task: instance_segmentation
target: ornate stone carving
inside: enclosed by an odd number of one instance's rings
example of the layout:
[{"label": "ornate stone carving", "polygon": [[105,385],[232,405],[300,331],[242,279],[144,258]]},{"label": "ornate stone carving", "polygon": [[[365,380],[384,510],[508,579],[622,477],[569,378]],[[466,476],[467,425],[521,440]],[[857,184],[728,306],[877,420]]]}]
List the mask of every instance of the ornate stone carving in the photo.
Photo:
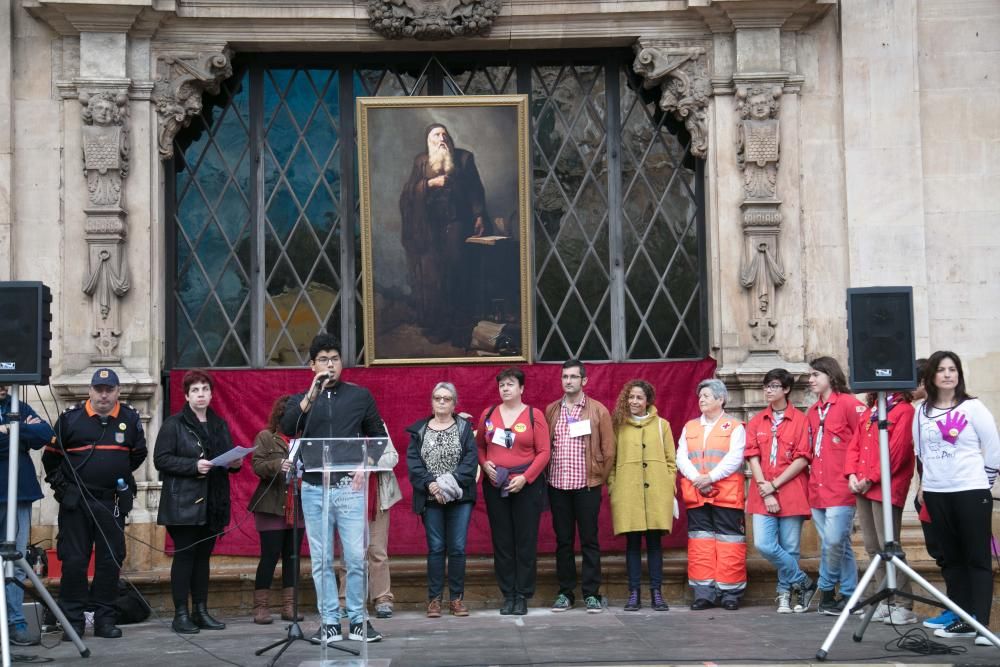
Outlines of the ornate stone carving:
[{"label": "ornate stone carving", "polygon": [[120,362],[120,356],[117,352],[120,338],[120,299],[130,291],[130,284],[124,250],[124,243],[127,233],[127,215],[124,205],[124,184],[129,170],[129,99],[126,89],[104,89],[98,92],[82,91],[77,95],[83,107],[82,143],[84,168],[90,204],[85,210],[84,232],[89,254],[88,272],[81,285],[82,291],[91,298],[93,317],[91,331],[97,350],[93,362],[108,364]]},{"label": "ornate stone carving", "polygon": [[162,159],[169,159],[173,154],[173,141],[177,133],[191,122],[191,118],[202,110],[202,94],[206,91],[212,94],[218,94],[221,82],[232,75],[231,53],[228,49],[220,52],[210,52],[188,55],[164,55],[159,58],[157,76],[151,96],[159,118],[158,139],[159,152]]},{"label": "ornate stone carving", "polygon": [[742,205],[742,219],[745,244],[744,255],[740,272],[740,283],[748,292],[750,315],[748,322],[756,351],[769,350],[774,338],[777,325],[775,295],[786,279],[778,250],[778,242],[782,218],[779,208],[781,203],[777,196],[777,178],[780,155],[779,145],[780,129],[778,118],[781,87],[776,85],[736,85],[737,111],[740,117],[736,134],[736,161],[743,174],[744,201]]},{"label": "ornate stone carving", "polygon": [[500,0],[368,0],[369,24],[374,31],[389,39],[410,38],[425,40],[435,40],[482,35],[487,34],[501,8]]},{"label": "ornate stone carving", "polygon": [[128,175],[129,146],[128,141],[128,96],[124,93],[101,92],[90,95],[82,92],[79,99],[84,106],[82,113],[83,122],[82,135],[84,158],[84,167],[91,206],[98,207],[121,207],[122,182]]},{"label": "ornate stone carving", "polygon": [[777,86],[739,86],[736,91],[737,107],[741,119],[737,133],[737,162],[744,175],[744,193],[747,200],[776,200],[776,182],[779,157],[779,122],[777,118],[781,93],[781,88]]},{"label": "ornate stone carving", "polygon": [[632,69],[644,79],[644,88],[658,87],[662,93],[659,102],[660,108],[671,113],[684,124],[691,136],[691,154],[704,159],[708,146],[707,106],[712,92],[712,84],[707,72],[707,66],[704,47],[676,47],[644,45],[638,44],[635,49],[637,54]]}]

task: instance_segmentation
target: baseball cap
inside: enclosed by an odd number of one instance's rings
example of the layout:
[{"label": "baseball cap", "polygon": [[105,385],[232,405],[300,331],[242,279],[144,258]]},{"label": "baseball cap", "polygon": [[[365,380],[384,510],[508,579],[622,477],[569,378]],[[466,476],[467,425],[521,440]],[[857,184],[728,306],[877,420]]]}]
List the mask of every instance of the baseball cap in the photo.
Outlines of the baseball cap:
[{"label": "baseball cap", "polygon": [[119,386],[119,379],[116,373],[109,368],[99,368],[94,373],[91,380],[91,386],[106,386],[115,387]]}]

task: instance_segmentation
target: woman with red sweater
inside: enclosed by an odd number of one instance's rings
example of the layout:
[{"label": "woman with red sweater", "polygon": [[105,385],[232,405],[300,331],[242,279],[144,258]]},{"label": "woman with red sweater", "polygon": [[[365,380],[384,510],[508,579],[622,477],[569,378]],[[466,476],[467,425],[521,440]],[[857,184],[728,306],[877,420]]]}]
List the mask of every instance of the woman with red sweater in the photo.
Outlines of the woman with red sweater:
[{"label": "woman with red sweater", "polygon": [[[881,483],[878,411],[875,392],[867,395],[868,408],[863,414],[848,448],[845,465],[845,475],[848,479],[849,487],[856,497],[856,511],[862,530],[865,548],[870,560],[881,551],[885,541],[883,518],[884,506]],[[915,455],[913,446],[912,427],[915,411],[911,403],[912,395],[907,392],[894,392],[887,397],[887,414],[889,442],[893,533],[898,542],[903,509],[915,467]],[[904,598],[891,605],[880,604],[871,619],[894,625],[914,624],[917,619],[912,610],[912,600]],[[910,580],[897,569],[898,590],[911,594]],[[885,586],[884,573],[878,584],[879,591]]]},{"label": "woman with red sweater", "polygon": [[537,541],[540,516],[546,490],[542,475],[550,459],[549,430],[542,411],[523,404],[524,374],[518,368],[507,368],[496,376],[501,402],[483,411],[477,431],[477,443],[479,464],[485,473],[483,489],[492,538],[495,573],[504,601],[500,614],[526,615],[528,601],[535,590]]}]

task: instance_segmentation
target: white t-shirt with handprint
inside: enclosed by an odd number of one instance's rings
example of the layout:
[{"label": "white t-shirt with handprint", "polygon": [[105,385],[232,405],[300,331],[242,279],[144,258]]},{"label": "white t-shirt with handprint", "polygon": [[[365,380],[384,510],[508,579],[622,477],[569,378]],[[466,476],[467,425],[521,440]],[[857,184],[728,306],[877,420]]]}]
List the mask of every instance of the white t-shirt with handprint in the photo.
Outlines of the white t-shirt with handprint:
[{"label": "white t-shirt with handprint", "polygon": [[922,490],[933,492],[952,492],[990,488],[995,480],[1000,464],[1000,437],[994,417],[979,399],[970,399],[951,409],[940,409],[926,405],[920,406],[913,422],[913,434],[916,453],[923,465]]}]

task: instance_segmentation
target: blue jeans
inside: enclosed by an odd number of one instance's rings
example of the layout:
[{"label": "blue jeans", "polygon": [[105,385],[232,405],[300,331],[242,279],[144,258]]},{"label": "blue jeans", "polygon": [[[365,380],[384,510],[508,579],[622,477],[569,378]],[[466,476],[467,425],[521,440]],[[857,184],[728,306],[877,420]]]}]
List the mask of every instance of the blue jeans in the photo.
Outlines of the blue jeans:
[{"label": "blue jeans", "polygon": [[852,595],[857,585],[858,579],[857,566],[851,543],[851,535],[855,510],[855,506],[836,506],[823,509],[812,509],[812,515],[820,540],[822,552],[820,566],[818,588],[827,591],[833,590],[836,584],[840,583],[840,593],[845,599]]},{"label": "blue jeans", "polygon": [[323,509],[323,486],[303,482],[301,492],[301,502],[310,549],[313,582],[316,589],[318,610],[323,624],[336,625],[340,622],[337,581],[333,568],[334,556],[333,549],[335,529],[341,541],[347,574],[346,605],[351,624],[362,623],[364,616],[364,596],[365,536],[367,525],[364,494],[349,487],[330,486],[328,493],[328,509],[324,522]]},{"label": "blue jeans", "polygon": [[473,502],[454,502],[444,505],[428,502],[423,516],[423,520],[428,547],[427,566],[428,590],[428,600],[442,597],[447,556],[447,574],[450,599],[458,599],[463,597],[466,560],[466,538],[473,508]]},{"label": "blue jeans", "polygon": [[[22,608],[24,597],[24,589],[14,583],[6,584],[5,590],[8,624],[12,626],[26,626],[26,621]],[[31,509],[32,503],[28,501],[17,501],[16,520],[17,524],[15,540],[16,548],[22,555],[26,555],[31,523]],[[0,533],[5,539],[6,533],[6,502],[0,504]],[[14,575],[17,580],[23,583],[27,577],[20,568],[14,568]]]},{"label": "blue jeans", "polygon": [[792,586],[803,584],[807,585],[808,577],[799,567],[801,529],[806,517],[802,516],[777,517],[769,515],[752,514],[754,545],[758,552],[777,569],[777,593],[790,593]]}]

